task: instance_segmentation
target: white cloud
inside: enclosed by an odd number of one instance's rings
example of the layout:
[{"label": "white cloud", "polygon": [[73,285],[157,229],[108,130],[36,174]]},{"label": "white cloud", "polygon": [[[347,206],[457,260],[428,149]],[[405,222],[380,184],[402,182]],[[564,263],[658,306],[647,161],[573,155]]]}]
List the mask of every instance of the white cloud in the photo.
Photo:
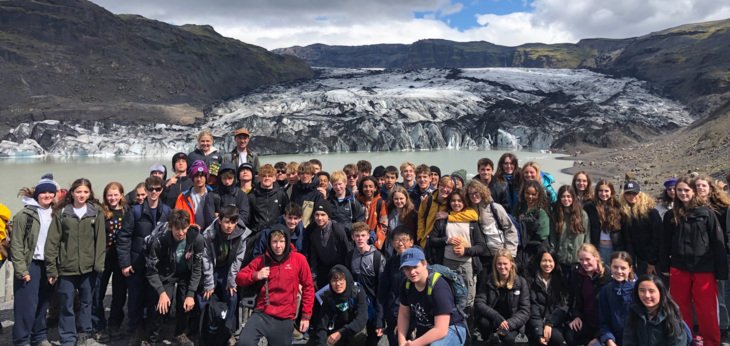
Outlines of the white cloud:
[{"label": "white cloud", "polygon": [[[179,25],[188,23],[212,25],[221,34],[270,49],[282,47],[320,43],[342,45],[355,45],[385,43],[411,43],[419,39],[438,38],[460,41],[482,40],[502,45],[513,46],[533,42],[553,43],[574,42],[583,38],[622,38],[638,36],[687,23],[730,18],[730,3],[714,0],[533,0],[531,12],[518,12],[502,15],[486,13],[475,15],[475,28],[460,31],[435,18],[467,10],[463,2],[452,0],[311,0],[307,1],[295,0],[210,0],[203,2],[196,0],[92,0],[115,13],[133,13]],[[413,17],[414,12],[432,14],[419,19]]]}]

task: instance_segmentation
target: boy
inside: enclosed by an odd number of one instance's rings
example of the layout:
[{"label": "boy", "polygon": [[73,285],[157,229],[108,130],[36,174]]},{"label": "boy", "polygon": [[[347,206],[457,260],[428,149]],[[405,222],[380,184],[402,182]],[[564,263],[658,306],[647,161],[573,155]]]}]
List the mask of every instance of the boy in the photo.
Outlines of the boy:
[{"label": "boy", "polygon": [[368,225],[363,222],[357,222],[352,225],[352,239],[355,245],[354,249],[348,253],[348,258],[346,264],[352,274],[355,281],[359,283],[364,290],[366,294],[368,302],[368,311],[372,311],[368,316],[366,345],[377,345],[378,341],[382,335],[383,327],[382,319],[383,315],[383,308],[381,303],[377,299],[378,278],[385,268],[385,260],[381,253],[372,245],[367,242],[370,240],[370,230]]},{"label": "boy", "polygon": [[302,254],[306,257],[309,251],[308,240],[303,233],[305,232],[302,220],[302,208],[298,205],[290,202],[285,209],[283,217],[280,217],[274,225],[269,228],[263,229],[253,250],[253,256],[255,257],[263,254],[267,246],[266,242],[271,232],[275,229],[286,230],[289,234],[289,238],[296,251]]},{"label": "boy", "polygon": [[259,171],[259,181],[254,186],[253,190],[248,196],[252,212],[250,227],[257,232],[274,224],[279,217],[283,214],[285,208],[289,202],[289,198],[285,191],[276,182],[276,170],[271,164],[264,164]]},{"label": "boy", "polygon": [[422,164],[417,166],[415,170],[416,181],[416,185],[414,189],[410,192],[410,198],[416,210],[419,208],[421,201],[428,197],[435,189],[431,184],[430,169],[428,165]]},{"label": "boy", "polygon": [[152,238],[147,241],[148,245],[145,257],[147,269],[147,279],[158,297],[157,301],[152,301],[147,310],[150,321],[148,328],[151,343],[158,341],[163,317],[169,314],[173,295],[176,301],[175,328],[175,335],[178,345],[191,346],[195,345],[187,336],[190,314],[195,304],[195,293],[199,285],[202,275],[202,261],[205,243],[197,228],[191,226],[189,214],[183,210],[173,210],[168,218],[167,224],[163,225],[162,233],[152,234]]},{"label": "boy", "polygon": [[[224,206],[233,205],[237,207],[239,215],[239,220],[244,224],[249,224],[250,206],[249,196],[241,190],[235,183],[235,175],[236,169],[232,163],[228,162],[223,164],[219,170],[218,176],[216,180],[216,187],[208,197],[207,200],[208,205],[206,210],[211,210],[218,214]],[[204,224],[209,226],[214,222],[215,213],[206,213],[206,217],[211,218],[204,221]]]},{"label": "boy", "polygon": [[478,175],[472,179],[478,180],[489,188],[493,201],[503,206],[508,211],[509,204],[507,194],[507,183],[497,181],[497,179],[493,179],[494,173],[494,164],[492,160],[488,158],[480,158],[477,163],[477,167]]},{"label": "boy", "polygon": [[414,246],[414,241],[411,230],[401,224],[393,232],[391,240],[392,242],[392,247],[395,251],[395,255],[388,260],[378,280],[378,301],[382,306],[383,312],[383,316],[386,326],[383,332],[386,336],[390,345],[397,345],[397,336],[395,327],[397,320],[400,302],[399,298],[401,289],[405,283],[405,277],[400,269],[400,255],[406,250]]},{"label": "boy", "polygon": [[315,206],[313,216],[313,221],[306,231],[309,238],[309,261],[318,289],[326,286],[328,282],[328,274],[330,269],[337,264],[345,264],[347,254],[352,248],[352,244],[347,235],[343,227],[339,224],[330,220],[331,208],[330,204],[326,201],[319,201]]},{"label": "boy", "polygon": [[398,177],[398,169],[394,166],[386,166],[384,174],[384,183],[381,187],[380,192],[381,190],[381,197],[385,200],[389,200],[390,192],[397,183]]},{"label": "boy", "polygon": [[365,217],[365,211],[362,205],[352,194],[346,187],[347,179],[344,171],[336,171],[331,174],[332,189],[328,199],[333,208],[331,218],[342,225],[349,234],[353,223],[359,221],[364,221]]},{"label": "boy", "polygon": [[400,167],[400,173],[402,177],[403,182],[401,184],[410,194],[414,188],[415,189],[416,185],[415,180],[415,164],[408,162],[403,162]]}]

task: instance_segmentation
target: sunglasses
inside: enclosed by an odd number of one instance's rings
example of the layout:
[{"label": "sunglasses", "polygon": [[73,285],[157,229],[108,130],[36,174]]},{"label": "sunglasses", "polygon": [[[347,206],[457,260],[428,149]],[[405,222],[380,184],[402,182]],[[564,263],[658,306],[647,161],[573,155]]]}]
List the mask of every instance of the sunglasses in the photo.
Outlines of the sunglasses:
[{"label": "sunglasses", "polygon": [[277,172],[276,170],[277,174],[285,174],[286,172],[286,170],[277,170]]},{"label": "sunglasses", "polygon": [[358,177],[358,175],[348,175],[347,177],[351,179],[357,179]]},{"label": "sunglasses", "polygon": [[148,190],[152,192],[161,192],[163,189],[163,187],[149,187]]}]

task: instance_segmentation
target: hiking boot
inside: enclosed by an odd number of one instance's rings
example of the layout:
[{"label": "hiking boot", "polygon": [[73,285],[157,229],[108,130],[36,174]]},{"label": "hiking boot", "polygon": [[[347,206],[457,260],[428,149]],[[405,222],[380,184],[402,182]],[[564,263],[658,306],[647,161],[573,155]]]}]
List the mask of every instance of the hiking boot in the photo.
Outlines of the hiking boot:
[{"label": "hiking boot", "polygon": [[52,344],[47,340],[40,341],[42,342],[32,344],[32,346],[52,346]]},{"label": "hiking boot", "polygon": [[86,333],[79,333],[78,336],[76,344],[78,346],[99,346],[103,344],[98,343],[95,339],[88,334]]},{"label": "hiking boot", "polygon": [[176,345],[183,346],[194,346],[194,343],[189,339],[187,335],[183,333],[184,334],[181,334],[176,337],[175,338]]},{"label": "hiking boot", "polygon": [[294,329],[292,335],[292,339],[297,341],[300,340],[304,339],[304,335],[299,331],[300,330]]}]

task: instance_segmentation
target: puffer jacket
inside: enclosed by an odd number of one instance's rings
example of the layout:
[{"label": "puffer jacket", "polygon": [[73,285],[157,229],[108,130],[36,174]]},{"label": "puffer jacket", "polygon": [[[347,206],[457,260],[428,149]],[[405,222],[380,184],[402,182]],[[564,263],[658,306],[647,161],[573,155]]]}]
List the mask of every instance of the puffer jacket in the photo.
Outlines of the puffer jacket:
[{"label": "puffer jacket", "polygon": [[123,218],[123,229],[118,233],[117,244],[117,253],[119,260],[120,267],[125,268],[131,265],[135,272],[145,269],[144,244],[144,239],[151,234],[157,224],[166,222],[171,209],[166,205],[160,202],[156,209],[154,216],[147,200],[141,205],[136,205],[129,208]]},{"label": "puffer jacket", "polygon": [[632,302],[632,295],[634,288],[635,280],[631,280],[620,282],[613,280],[602,288],[599,297],[599,326],[598,337],[602,344],[606,344],[608,340],[613,340],[617,345],[622,345],[623,331],[627,315]]},{"label": "puffer jacket", "polygon": [[[622,346],[685,346],[689,344],[689,336],[687,333],[688,329],[681,331],[678,336],[672,336],[667,334],[665,324],[668,323],[666,315],[663,311],[659,311],[654,319],[649,318],[647,310],[639,303],[631,305],[627,318],[627,322],[623,332],[623,342]],[[680,327],[683,327],[683,321],[679,320]]]},{"label": "puffer jacket", "polygon": [[485,317],[491,321],[507,321],[511,330],[518,330],[526,324],[530,316],[530,294],[529,287],[526,280],[520,276],[517,277],[512,288],[507,293],[507,301],[512,314],[508,319],[502,316],[495,308],[499,299],[500,289],[496,287],[490,275],[484,270],[479,276],[477,291],[474,307],[477,317]]},{"label": "puffer jacket", "polygon": [[530,288],[530,318],[526,332],[529,337],[543,337],[544,326],[560,327],[568,320],[568,301],[570,293],[562,278],[557,275],[552,275],[551,279],[547,288],[542,280],[537,277],[538,273],[529,280]]},{"label": "puffer jacket", "polygon": [[93,203],[86,203],[86,214],[80,218],[74,213],[73,204],[66,205],[58,216],[59,222],[50,228],[45,247],[45,259],[48,277],[83,275],[94,271],[98,273],[103,272],[106,253],[106,243],[105,220],[100,207]]}]

